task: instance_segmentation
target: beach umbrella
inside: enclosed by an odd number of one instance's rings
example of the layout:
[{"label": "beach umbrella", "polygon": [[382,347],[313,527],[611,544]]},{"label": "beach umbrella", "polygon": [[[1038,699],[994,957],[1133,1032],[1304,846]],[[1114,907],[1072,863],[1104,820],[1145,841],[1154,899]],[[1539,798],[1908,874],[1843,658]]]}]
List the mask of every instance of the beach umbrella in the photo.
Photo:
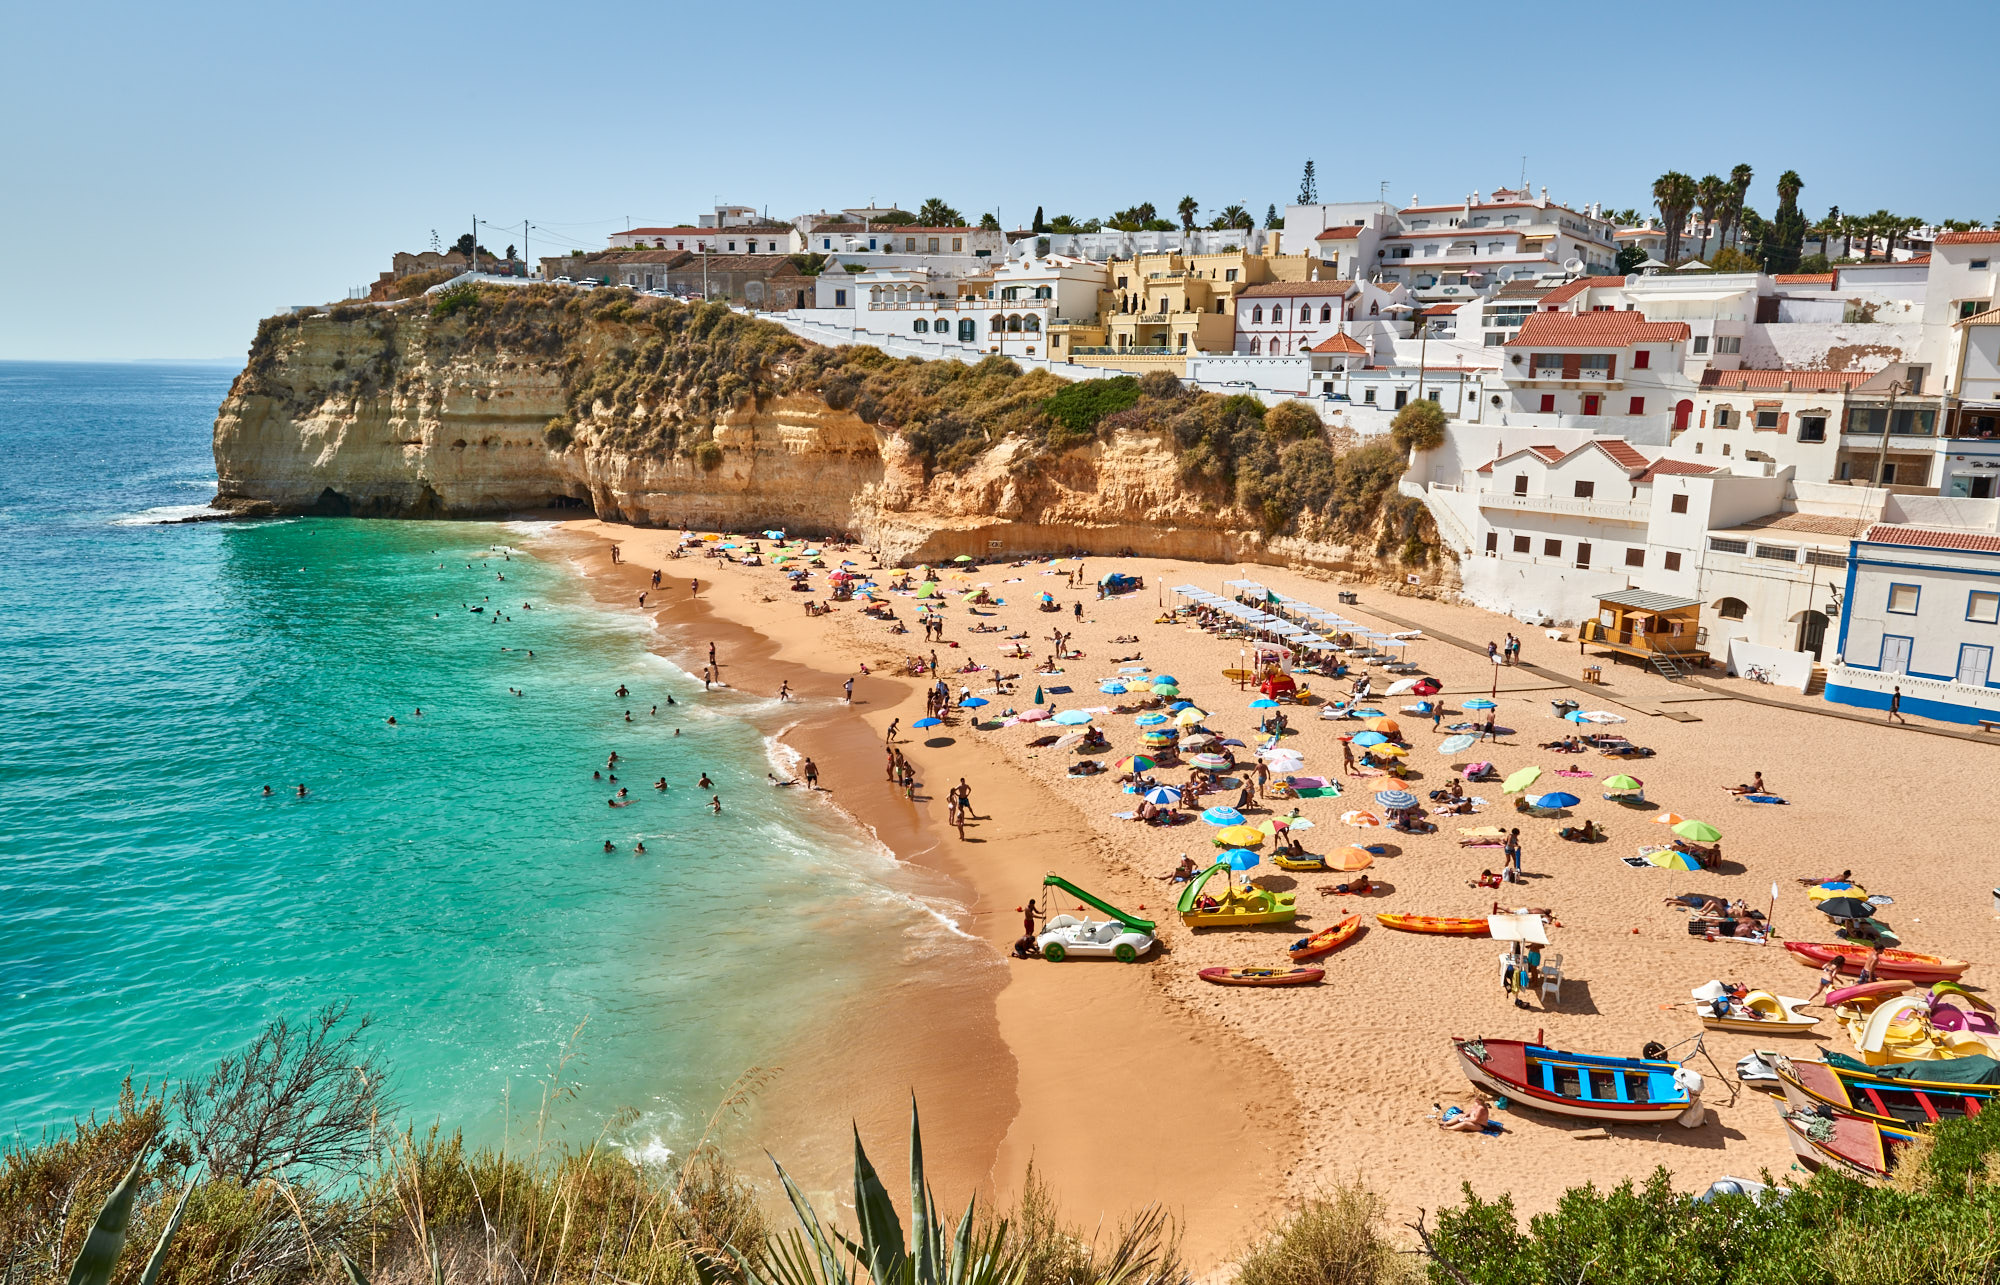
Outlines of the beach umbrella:
[{"label": "beach umbrella", "polygon": [[1419,684],[1417,679],[1404,679],[1393,683],[1385,689],[1384,695],[1399,695],[1415,691]]},{"label": "beach umbrella", "polygon": [[1437,694],[1441,691],[1441,687],[1435,680],[1428,678],[1420,679],[1412,690],[1416,694],[1428,696]]},{"label": "beach umbrella", "polygon": [[1557,809],[1573,807],[1582,801],[1576,796],[1565,792],[1552,792],[1529,799],[1531,806],[1546,809]]},{"label": "beach umbrella", "polygon": [[920,564],[912,573],[919,578],[928,578],[930,572],[930,568],[928,564]]},{"label": "beach umbrella", "polygon": [[1381,827],[1382,821],[1371,813],[1364,811],[1350,811],[1342,814],[1340,819],[1343,823],[1360,828]]},{"label": "beach umbrella", "polygon": [[960,554],[954,557],[953,561],[959,563],[968,563],[975,560],[969,555]]},{"label": "beach umbrella", "polygon": [[1413,793],[1403,790],[1379,791],[1375,796],[1377,803],[1385,808],[1393,811],[1409,809],[1418,806],[1418,799]]},{"label": "beach umbrella", "polygon": [[1581,721],[1603,724],[1623,723],[1628,721],[1625,717],[1606,711],[1591,711],[1581,713],[1579,717]]},{"label": "beach umbrella", "polygon": [[1121,695],[1127,693],[1128,689],[1124,683],[1116,681],[1111,681],[1100,685],[1099,691],[1104,694]]},{"label": "beach umbrella", "polygon": [[925,728],[942,725],[943,720],[935,717],[926,717],[914,721],[911,725],[914,728]]},{"label": "beach umbrella", "polygon": [[1683,838],[1695,842],[1707,843],[1716,841],[1721,837],[1719,831],[1708,823],[1694,819],[1689,819],[1672,826],[1673,832]]},{"label": "beach umbrella", "polygon": [[1217,769],[1226,768],[1231,765],[1231,761],[1227,756],[1210,752],[1204,752],[1192,755],[1189,761],[1198,766]]},{"label": "beach umbrella", "polygon": [[1542,773],[1540,766],[1532,766],[1519,770],[1507,777],[1503,784],[1503,792],[1511,794],[1520,791],[1538,779]]},{"label": "beach umbrella", "polygon": [[1370,747],[1367,751],[1368,754],[1378,757],[1395,758],[1405,757],[1410,752],[1404,747],[1392,744],[1384,744]]},{"label": "beach umbrella", "polygon": [[1174,716],[1174,721],[1177,726],[1184,727],[1192,727],[1200,724],[1206,716],[1205,712],[1191,707],[1182,710]]},{"label": "beach umbrella", "polygon": [[1092,715],[1082,710],[1066,710],[1054,716],[1054,721],[1059,724],[1069,726],[1080,726],[1090,722]]},{"label": "beach umbrella", "polygon": [[1245,825],[1237,825],[1223,828],[1217,831],[1213,837],[1216,844],[1223,847],[1243,847],[1254,848],[1262,845],[1265,839],[1263,833],[1255,828]]},{"label": "beach umbrella", "polygon": [[1687,819],[1678,814],[1669,811],[1661,814],[1653,819],[1654,823],[1672,826],[1680,824]]},{"label": "beach umbrella", "polygon": [[1248,709],[1268,709],[1280,707],[1280,702],[1266,697],[1261,697],[1248,703]]},{"label": "beach umbrella", "polygon": [[762,533],[768,538],[781,541],[784,539],[785,533],[780,530],[767,530]]},{"label": "beach umbrella", "polygon": [[726,550],[732,550],[741,547],[737,544],[732,542],[721,543],[719,547]]},{"label": "beach umbrella", "polygon": [[1353,710],[1352,713],[1357,717],[1363,719],[1374,718],[1383,716],[1383,711],[1376,709],[1369,709],[1363,708]]},{"label": "beach umbrella", "polygon": [[1565,719],[1579,725],[1586,721],[1581,711],[1574,711],[1574,710],[1564,715]]},{"label": "beach umbrella", "polygon": [[1053,744],[1053,748],[1057,750],[1066,750],[1081,743],[1085,736],[1081,733],[1069,733],[1058,737]]},{"label": "beach umbrella", "polygon": [[1606,793],[1630,793],[1640,791],[1643,787],[1643,782],[1629,775],[1619,774],[1607,779],[1603,784]]},{"label": "beach umbrella", "polygon": [[966,697],[959,702],[961,707],[972,708],[976,708],[986,706],[990,702],[984,698],[978,697]]},{"label": "beach umbrella", "polygon": [[1388,743],[1388,737],[1379,731],[1363,731],[1353,737],[1353,745],[1364,748],[1382,745]]},{"label": "beach umbrella", "polygon": [[1156,682],[1151,687],[1152,694],[1159,697],[1174,697],[1180,695],[1180,690],[1176,684]]},{"label": "beach umbrella", "polygon": [[1132,755],[1118,760],[1114,765],[1114,770],[1120,773],[1152,770],[1157,766],[1156,760],[1144,755]]},{"label": "beach umbrella", "polygon": [[1400,733],[1400,726],[1394,719],[1386,717],[1377,717],[1366,721],[1365,727],[1373,731],[1383,733],[1392,737]]},{"label": "beach umbrella", "polygon": [[1161,674],[1155,676],[1152,681],[1156,684],[1178,684],[1178,679],[1171,675]]},{"label": "beach umbrella", "polygon": [[1172,748],[1175,743],[1174,735],[1169,731],[1150,731],[1142,734],[1142,743],[1149,749],[1162,750]]},{"label": "beach umbrella", "polygon": [[1233,871],[1241,872],[1255,867],[1260,864],[1260,857],[1255,851],[1239,846],[1230,849],[1220,854],[1217,860]]},{"label": "beach umbrella", "polygon": [[1166,723],[1170,720],[1167,715],[1158,713],[1148,713],[1135,718],[1135,724],[1142,727],[1151,727]]},{"label": "beach umbrella", "polygon": [[1646,854],[1643,859],[1649,864],[1657,867],[1684,870],[1695,870],[1700,868],[1698,860],[1691,855],[1670,849],[1665,849]]},{"label": "beach umbrella", "polygon": [[1246,823],[1242,813],[1234,808],[1225,806],[1216,806],[1206,810],[1201,814],[1204,821],[1217,826],[1238,826]]},{"label": "beach umbrella", "polygon": [[1046,703],[1042,687],[1039,684],[1035,690],[1034,699],[1034,704],[1039,705]]},{"label": "beach umbrella", "polygon": [[1032,708],[1017,715],[1017,721],[1030,722],[1045,720],[1050,717],[1050,712],[1044,709]]},{"label": "beach umbrella", "polygon": [[1304,766],[1304,758],[1295,752],[1285,752],[1275,751],[1269,753],[1265,761],[1272,772],[1285,773],[1296,771]]},{"label": "beach umbrella", "polygon": [[1181,792],[1177,787],[1167,786],[1157,786],[1146,792],[1144,796],[1144,800],[1157,806],[1177,805],[1181,800]]},{"label": "beach umbrella", "polygon": [[1497,708],[1497,702],[1484,698],[1476,698],[1463,702],[1463,708],[1477,710],[1488,710]]},{"label": "beach umbrella", "polygon": [[935,581],[925,581],[917,589],[916,596],[920,598],[927,598],[936,597],[939,592],[939,584]]},{"label": "beach umbrella", "polygon": [[1478,738],[1474,735],[1461,733],[1450,736],[1438,743],[1437,748],[1440,753],[1448,755],[1457,753],[1467,749],[1477,742]]},{"label": "beach umbrella", "polygon": [[1866,901],[1851,897],[1839,897],[1828,899],[1819,903],[1816,908],[1830,917],[1842,920],[1865,920],[1873,917],[1874,908]]},{"label": "beach umbrella", "polygon": [[1374,855],[1364,848],[1348,846],[1327,855],[1324,860],[1330,870],[1353,872],[1370,868],[1374,862]]}]

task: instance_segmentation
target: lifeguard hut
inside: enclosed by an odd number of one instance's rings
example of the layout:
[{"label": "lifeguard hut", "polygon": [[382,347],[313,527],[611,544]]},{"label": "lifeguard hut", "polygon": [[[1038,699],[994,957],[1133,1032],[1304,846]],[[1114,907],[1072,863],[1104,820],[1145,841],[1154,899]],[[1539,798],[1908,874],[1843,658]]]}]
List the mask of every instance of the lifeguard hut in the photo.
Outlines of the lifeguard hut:
[{"label": "lifeguard hut", "polygon": [[1678,679],[1691,670],[1705,665],[1707,659],[1701,648],[1703,633],[1699,625],[1700,601],[1635,589],[1629,589],[1599,596],[1597,618],[1584,622],[1579,630],[1579,648],[1595,647],[1647,663],[1669,679]]}]

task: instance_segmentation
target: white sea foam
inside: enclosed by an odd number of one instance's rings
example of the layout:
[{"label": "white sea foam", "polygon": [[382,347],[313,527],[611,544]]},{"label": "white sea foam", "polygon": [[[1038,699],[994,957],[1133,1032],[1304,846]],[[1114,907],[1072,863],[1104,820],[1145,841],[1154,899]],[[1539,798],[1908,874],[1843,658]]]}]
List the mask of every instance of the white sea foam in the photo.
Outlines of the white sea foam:
[{"label": "white sea foam", "polygon": [[205,504],[161,506],[113,519],[111,525],[149,525],[182,523],[196,518],[227,516],[227,511],[214,508]]}]

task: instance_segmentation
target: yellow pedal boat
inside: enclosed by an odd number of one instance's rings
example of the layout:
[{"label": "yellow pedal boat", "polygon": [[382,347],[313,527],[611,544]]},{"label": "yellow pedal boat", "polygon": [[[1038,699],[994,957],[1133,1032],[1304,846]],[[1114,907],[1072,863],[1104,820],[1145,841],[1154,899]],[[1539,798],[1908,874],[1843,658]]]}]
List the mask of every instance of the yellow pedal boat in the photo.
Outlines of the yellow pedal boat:
[{"label": "yellow pedal boat", "polygon": [[1176,907],[1184,923],[1190,927],[1246,926],[1258,924],[1290,922],[1296,915],[1295,894],[1278,893],[1251,885],[1230,886],[1222,894],[1206,894],[1203,890],[1213,876],[1229,868],[1219,862],[1189,882],[1183,890]]}]

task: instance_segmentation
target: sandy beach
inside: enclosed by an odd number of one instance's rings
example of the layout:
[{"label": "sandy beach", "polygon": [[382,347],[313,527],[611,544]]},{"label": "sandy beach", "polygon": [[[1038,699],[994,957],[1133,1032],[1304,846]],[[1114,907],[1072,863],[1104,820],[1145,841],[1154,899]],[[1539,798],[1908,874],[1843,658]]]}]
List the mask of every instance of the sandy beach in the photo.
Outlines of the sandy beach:
[{"label": "sandy beach", "polygon": [[[897,635],[849,602],[809,618],[802,604],[828,595],[787,593],[781,570],[669,555],[680,534],[579,521],[566,528],[619,543],[625,567],[611,569],[606,550],[586,560],[607,599],[632,605],[654,567],[666,582],[647,602],[669,642],[689,650],[716,638],[728,681],[769,695],[788,680],[802,714],[786,741],[815,758],[836,803],[957,900],[978,943],[956,977],[925,975],[881,1003],[897,1034],[829,1042],[818,1080],[852,1095],[835,1109],[807,1083],[782,1092],[770,1118],[842,1139],[847,1115],[889,1143],[913,1086],[925,1109],[930,1156],[952,1155],[939,1189],[1011,1193],[1032,1157],[1085,1226],[1158,1199],[1184,1216],[1196,1265],[1213,1267],[1288,1198],[1356,1177],[1387,1198],[1397,1222],[1457,1198],[1461,1181],[1535,1213],[1584,1180],[1606,1185],[1666,1166],[1682,1189],[1792,1165],[1773,1101],[1710,1072],[1704,1126],[1602,1126],[1525,1111],[1497,1113],[1507,1132],[1491,1139],[1439,1131],[1432,1104],[1473,1102],[1448,1037],[1536,1038],[1577,1051],[1636,1056],[1649,1040],[1672,1045],[1700,1032],[1687,991],[1715,977],[1805,997],[1816,977],[1777,946],[1699,940],[1667,897],[1704,891],[1774,909],[1780,937],[1834,939],[1794,880],[1849,869],[1869,891],[1895,897],[1883,914],[1908,949],[1974,960],[1966,982],[1983,987],[1995,937],[1994,874],[1979,845],[1995,745],[1836,713],[1821,703],[1725,680],[1681,686],[1490,613],[1288,571],[1088,557],[1077,589],[1068,563],[977,567],[969,578],[1007,601],[976,618],[950,594],[944,643],[924,643],[912,598],[888,596],[910,633]],[[1467,788],[1488,806],[1421,836],[1344,827],[1337,818],[1395,782],[1342,775],[1340,736],[1358,728],[1288,708],[1306,771],[1340,782],[1345,797],[1301,799],[1308,849],[1386,843],[1366,898],[1324,892],[1347,877],[1257,869],[1261,884],[1298,893],[1298,924],[1199,933],[1179,925],[1164,876],[1182,855],[1213,852],[1206,823],[1156,828],[1113,818],[1134,803],[1108,776],[1069,777],[1075,753],[1029,747],[1037,727],[976,728],[963,712],[925,733],[906,730],[923,709],[920,681],[898,677],[905,658],[937,651],[941,676],[993,700],[982,716],[1029,707],[1038,684],[1057,709],[1091,709],[1112,742],[1105,763],[1139,748],[1131,710],[1097,688],[1124,664],[1175,675],[1221,735],[1252,741],[1252,696],[1220,672],[1239,663],[1239,645],[1182,623],[1156,623],[1181,583],[1212,589],[1244,577],[1386,631],[1424,629],[1409,658],[1441,681],[1448,706],[1497,691],[1499,741],[1446,757],[1428,719],[1402,718],[1420,797],[1472,759],[1545,770],[1536,790],[1565,789],[1584,800],[1564,820],[1519,815],[1497,782]],[[1494,941],[1401,934],[1375,926],[1324,962],[1325,982],[1296,990],[1219,989],[1197,979],[1203,966],[1282,964],[1290,941],[1352,913],[1486,914],[1496,903],[1554,908],[1550,952],[1563,955],[1562,993],[1516,1009],[1502,990]],[[1047,870],[1161,922],[1162,953],[1140,966],[1006,960],[1020,913]],[[1652,820],[1663,808],[1710,822],[1723,833],[1721,871],[1672,871],[1620,861],[1669,836]],[[1617,729],[1657,754],[1632,763],[1536,749],[1574,728],[1551,713],[1559,697],[1626,718]],[[1460,846],[1460,827],[1521,826],[1526,883],[1497,891],[1468,885],[1501,851]],[[1724,1070],[1754,1047],[1848,1049],[1846,1033],[1827,1017],[1813,1039],[1709,1033],[1707,1051]],[[913,804],[885,783],[883,733],[893,718],[923,783]],[[968,780],[977,816],[962,840],[944,825],[944,788]],[[1645,809],[1602,800],[1602,779],[1624,771],[1645,781]],[[1090,585],[1111,569],[1145,578],[1143,591],[1099,601]],[[1785,806],[1739,802],[1727,790],[1759,770]],[[1483,649],[1511,629],[1522,641],[1523,666],[1494,669]],[[1034,673],[1058,626],[1079,652],[1051,676]],[[1553,831],[1587,817],[1609,834],[1594,846],[1561,841]],[[1034,661],[1002,660],[1002,638],[1026,630]],[[994,666],[1021,675],[1013,695],[990,694]],[[1292,801],[1259,800],[1251,821],[1290,810]],[[850,710],[840,685],[866,663]],[[1602,665],[1604,685],[1581,684],[1584,664]],[[1064,608],[1059,616],[1034,609],[1044,590]],[[1375,702],[1394,716],[1406,696]]]}]

